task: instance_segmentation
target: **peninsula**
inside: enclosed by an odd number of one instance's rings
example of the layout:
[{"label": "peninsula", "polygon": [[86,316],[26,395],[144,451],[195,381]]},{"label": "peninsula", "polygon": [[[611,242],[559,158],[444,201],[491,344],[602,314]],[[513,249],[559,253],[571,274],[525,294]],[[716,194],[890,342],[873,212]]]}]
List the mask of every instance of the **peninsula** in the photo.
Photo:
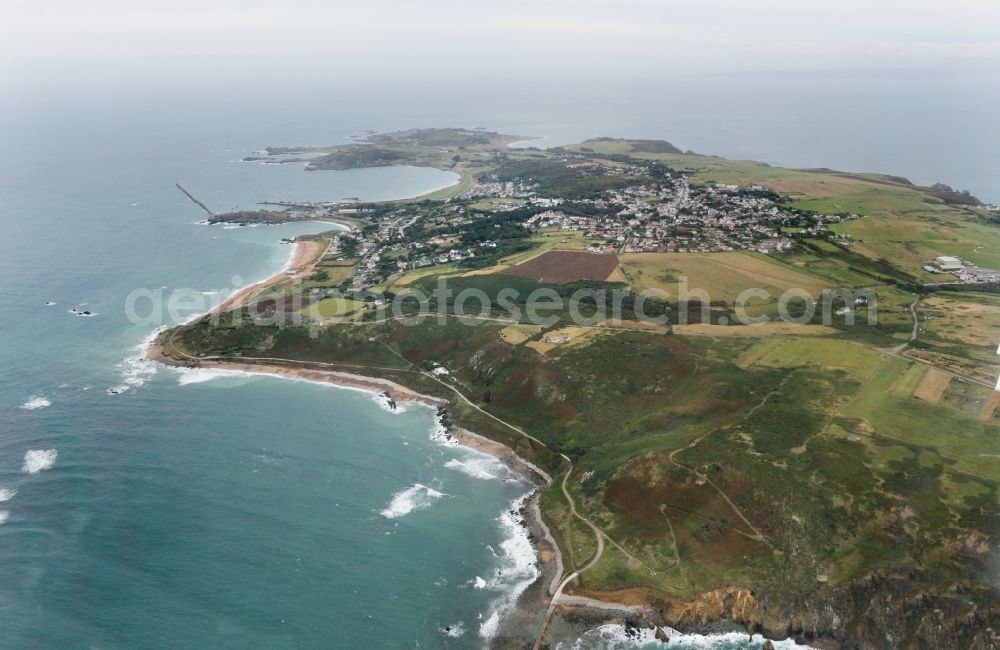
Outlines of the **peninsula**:
[{"label": "peninsula", "polygon": [[[546,570],[494,641],[498,648],[554,647],[555,616],[568,626],[616,621],[634,626],[699,631],[738,630],[825,647],[996,647],[1000,624],[997,553],[1000,530],[1000,356],[1000,211],[948,186],[921,187],[894,176],[791,169],[683,152],[666,141],[602,138],[547,150],[524,146],[525,138],[467,129],[423,129],[383,134],[340,146],[268,148],[267,157],[300,157],[311,171],[401,164],[431,166],[460,173],[458,185],[412,200],[287,206],[284,210],[215,215],[214,219],[249,223],[303,218],[341,220],[352,228],[301,238],[293,269],[226,302],[218,312],[163,333],[152,351],[163,362],[298,373],[434,404],[454,432],[513,463],[542,486],[525,507],[541,514],[531,525]],[[589,298],[548,310],[546,323],[527,317],[523,298],[503,299],[504,290],[566,298],[585,289]],[[454,298],[465,289],[487,297],[483,312]],[[602,295],[624,295],[615,318],[603,314]],[[832,301],[833,311],[807,309],[808,298]],[[432,318],[419,319],[418,296],[428,296]],[[658,296],[641,302],[631,297],[645,290]],[[443,280],[453,293],[434,293]]]}]

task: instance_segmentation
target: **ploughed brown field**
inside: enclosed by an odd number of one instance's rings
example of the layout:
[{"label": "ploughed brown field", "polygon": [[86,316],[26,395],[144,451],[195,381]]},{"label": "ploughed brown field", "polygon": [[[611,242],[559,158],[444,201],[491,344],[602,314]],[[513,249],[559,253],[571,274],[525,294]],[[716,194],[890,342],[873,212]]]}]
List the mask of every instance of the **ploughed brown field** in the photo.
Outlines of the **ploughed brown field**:
[{"label": "ploughed brown field", "polygon": [[548,251],[540,255],[504,271],[506,273],[537,278],[542,282],[562,284],[578,280],[607,280],[618,266],[618,258],[612,254],[599,254],[575,251]]}]

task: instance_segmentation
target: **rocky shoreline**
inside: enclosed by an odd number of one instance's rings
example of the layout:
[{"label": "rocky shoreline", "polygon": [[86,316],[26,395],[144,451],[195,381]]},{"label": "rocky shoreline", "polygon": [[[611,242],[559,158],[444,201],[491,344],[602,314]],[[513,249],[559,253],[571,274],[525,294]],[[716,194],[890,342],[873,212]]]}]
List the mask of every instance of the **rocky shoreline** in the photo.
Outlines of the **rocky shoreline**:
[{"label": "rocky shoreline", "polygon": [[[935,581],[914,568],[869,573],[843,585],[822,587],[817,593],[805,595],[760,594],[740,586],[722,587],[686,601],[648,588],[630,588],[611,592],[585,590],[561,597],[542,647],[551,647],[605,625],[621,625],[650,635],[665,627],[691,634],[760,634],[769,639],[789,639],[823,650],[836,648],[957,647],[983,649],[1000,647],[1000,619],[996,607],[998,592],[969,581]],[[510,447],[448,423],[443,399],[419,393],[390,380],[344,372],[248,361],[242,362],[196,359],[180,361],[163,356],[159,339],[148,349],[148,357],[167,365],[240,371],[327,383],[372,392],[391,405],[408,401],[436,408],[449,440],[495,457],[534,487],[519,512],[537,557],[540,576],[521,594],[513,611],[506,615],[489,646],[501,650],[532,648],[552,594],[564,571],[560,552],[540,513],[539,495],[553,480],[542,469],[520,457]]]},{"label": "rocky shoreline", "polygon": [[[559,641],[572,641],[587,631],[611,624],[642,632],[642,639],[668,628],[687,634],[760,634],[769,639],[787,639],[819,649],[848,648],[933,648],[956,647],[979,649],[1000,648],[1000,618],[997,607],[999,591],[971,581],[936,579],[910,566],[866,574],[840,586],[825,586],[810,594],[761,594],[740,586],[721,587],[686,601],[652,589],[638,587],[612,591],[583,590],[561,597],[541,648],[554,648]],[[519,596],[516,607],[504,617],[489,647],[501,650],[532,648],[548,604],[564,571],[560,552],[542,517],[539,505],[540,491],[552,483],[552,477],[507,446],[448,422],[444,399],[423,394],[386,379],[332,370],[319,370],[275,363],[202,359],[178,360],[163,356],[159,338],[149,347],[147,357],[167,365],[239,371],[328,383],[374,393],[392,407],[401,402],[419,403],[435,408],[449,440],[493,456],[534,487],[519,513],[536,554],[540,576]]]},{"label": "rocky shoreline", "polygon": [[491,647],[502,649],[531,647],[549,599],[562,573],[563,563],[558,546],[542,518],[538,500],[541,491],[552,482],[551,477],[539,467],[520,457],[509,447],[478,434],[450,424],[444,410],[445,400],[417,392],[389,380],[344,372],[316,370],[275,364],[221,361],[206,359],[177,360],[164,355],[159,337],[147,349],[147,358],[172,367],[229,370],[328,383],[346,388],[368,391],[382,398],[388,407],[394,409],[398,403],[415,403],[436,408],[438,418],[445,426],[444,436],[455,443],[495,457],[509,469],[533,487],[532,492],[525,498],[520,513],[538,561],[539,577],[520,595],[516,608],[502,620],[496,636],[491,640]]}]

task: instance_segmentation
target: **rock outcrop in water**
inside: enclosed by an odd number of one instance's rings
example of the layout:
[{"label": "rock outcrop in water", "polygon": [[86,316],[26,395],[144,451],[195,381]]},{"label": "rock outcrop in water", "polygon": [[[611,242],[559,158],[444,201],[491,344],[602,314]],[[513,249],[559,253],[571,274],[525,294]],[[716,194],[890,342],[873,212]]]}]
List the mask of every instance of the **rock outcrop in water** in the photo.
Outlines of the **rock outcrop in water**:
[{"label": "rock outcrop in water", "polygon": [[241,210],[213,215],[206,220],[210,224],[228,224],[249,225],[264,224],[273,225],[295,221],[307,220],[309,215],[282,210]]}]

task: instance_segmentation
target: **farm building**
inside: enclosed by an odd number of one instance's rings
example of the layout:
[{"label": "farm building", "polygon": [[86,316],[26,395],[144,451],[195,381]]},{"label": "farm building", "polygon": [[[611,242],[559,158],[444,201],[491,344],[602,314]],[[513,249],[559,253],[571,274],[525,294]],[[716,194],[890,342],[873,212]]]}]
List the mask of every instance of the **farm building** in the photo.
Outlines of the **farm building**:
[{"label": "farm building", "polygon": [[949,256],[939,256],[935,258],[934,265],[942,271],[950,271],[961,270],[964,266],[961,260],[955,257]]}]

